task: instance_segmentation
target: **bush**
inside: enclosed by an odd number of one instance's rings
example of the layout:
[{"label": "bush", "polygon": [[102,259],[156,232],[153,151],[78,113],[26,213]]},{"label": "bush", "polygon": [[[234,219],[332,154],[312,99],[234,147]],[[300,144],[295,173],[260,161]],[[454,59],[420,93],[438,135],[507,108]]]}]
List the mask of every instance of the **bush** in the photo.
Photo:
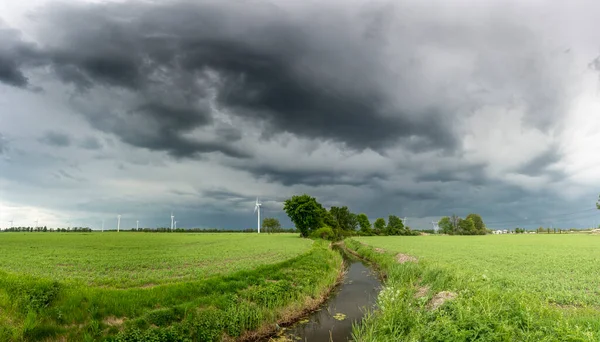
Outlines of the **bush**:
[{"label": "bush", "polygon": [[311,237],[314,238],[319,238],[332,241],[336,240],[336,235],[331,227],[322,227],[312,233],[311,232]]}]

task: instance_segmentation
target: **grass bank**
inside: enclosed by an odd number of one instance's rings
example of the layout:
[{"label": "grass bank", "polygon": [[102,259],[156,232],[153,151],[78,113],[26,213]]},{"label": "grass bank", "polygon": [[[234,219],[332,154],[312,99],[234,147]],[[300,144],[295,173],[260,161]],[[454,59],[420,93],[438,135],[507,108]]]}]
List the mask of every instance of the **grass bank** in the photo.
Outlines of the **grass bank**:
[{"label": "grass bank", "polygon": [[[386,275],[386,284],[378,299],[379,309],[368,314],[361,324],[354,327],[353,333],[357,341],[565,341],[597,341],[600,336],[600,320],[590,311],[571,313],[541,300],[539,295],[524,288],[514,287],[500,279],[494,281],[480,273],[464,270],[450,264],[439,263],[429,259],[417,259],[378,247],[369,246],[349,238],[345,243],[348,248],[378,265],[379,270]],[[473,254],[472,258],[484,257]]]},{"label": "grass bank", "polygon": [[342,259],[339,253],[331,250],[325,242],[320,241],[313,244],[307,252],[288,260],[222,275],[217,275],[200,280],[179,282],[147,287],[125,288],[110,288],[90,286],[80,281],[57,280],[4,272],[0,272],[0,340],[21,341],[57,340],[84,341],[206,341],[237,340],[251,336],[250,331],[267,332],[277,322],[286,319],[295,312],[301,311],[321,298],[337,280],[342,266]]}]

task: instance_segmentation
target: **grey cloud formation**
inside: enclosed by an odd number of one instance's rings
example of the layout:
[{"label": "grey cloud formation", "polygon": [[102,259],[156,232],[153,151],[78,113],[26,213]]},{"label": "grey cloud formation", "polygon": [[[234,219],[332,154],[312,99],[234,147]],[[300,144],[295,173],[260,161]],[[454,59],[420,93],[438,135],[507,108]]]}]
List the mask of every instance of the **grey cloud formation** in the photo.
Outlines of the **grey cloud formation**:
[{"label": "grey cloud formation", "polygon": [[87,137],[79,143],[79,146],[84,149],[91,150],[98,150],[102,149],[102,146],[98,139],[94,137]]},{"label": "grey cloud formation", "polygon": [[[423,217],[476,211],[491,217],[544,215],[550,202],[538,201],[567,183],[577,171],[567,170],[564,148],[571,117],[581,96],[580,73],[600,70],[598,58],[589,58],[589,31],[595,24],[572,26],[572,36],[551,23],[557,18],[573,22],[560,5],[493,0],[478,5],[432,0],[422,2],[394,1],[331,0],[322,3],[277,1],[145,1],[49,2],[34,11],[30,28],[0,26],[0,89],[26,92],[39,86],[47,92],[27,96],[49,104],[62,101],[71,113],[46,132],[38,141],[55,148],[49,152],[77,162],[86,172],[73,172],[54,164],[47,166],[47,175],[13,172],[22,183],[37,184],[60,180],[62,188],[101,179],[116,195],[73,205],[81,210],[108,212],[119,206],[138,214],[151,207],[170,212],[169,206],[184,202],[186,221],[206,217],[226,219],[229,208],[236,208],[232,220],[245,220],[247,202],[263,194],[274,214],[283,197],[305,191],[323,198],[324,204],[348,204],[352,209],[380,217],[393,213]],[[582,7],[591,12],[599,6],[591,1]],[[65,131],[78,133],[72,136],[60,133],[64,123],[71,126]],[[7,154],[5,145],[0,137],[0,153]],[[35,114],[41,124],[53,121]]]},{"label": "grey cloud formation", "polygon": [[43,136],[38,139],[39,142],[50,146],[59,147],[65,147],[71,145],[71,138],[67,134],[60,132],[51,131],[47,131]]},{"label": "grey cloud formation", "polygon": [[[404,18],[394,16],[388,7],[353,11],[349,17],[332,15],[338,8],[330,5],[317,9],[304,7],[299,14],[265,5],[176,2],[165,4],[141,2],[65,5],[53,7],[42,19],[47,34],[42,34],[45,56],[62,82],[75,84],[83,96],[102,85],[130,95],[119,112],[86,113],[95,126],[114,133],[133,145],[168,151],[180,157],[218,150],[232,156],[244,155],[221,141],[200,143],[181,136],[195,128],[211,125],[213,117],[207,102],[212,98],[216,105],[235,115],[264,121],[270,131],[291,133],[306,137],[342,142],[351,148],[381,150],[399,141],[416,152],[432,149],[455,150],[459,145],[455,120],[465,100],[452,98],[471,95],[462,90],[454,91],[448,83],[472,78],[489,93],[500,93],[489,98],[482,97],[470,105],[481,106],[498,103],[511,96],[515,86],[528,88],[521,95],[532,116],[547,109],[543,103],[560,97],[560,79],[541,78],[553,65],[527,66],[539,51],[524,51],[521,61],[501,50],[509,44],[524,47],[534,44],[537,38],[525,28],[513,27],[508,18],[500,18],[494,26],[482,33],[472,33],[476,27],[454,27],[452,36],[446,31],[455,23],[439,22],[417,37],[410,31],[402,28]],[[446,50],[448,57],[473,60],[472,47],[479,56],[474,67],[451,74],[452,64],[443,65],[438,74],[431,64],[438,61],[428,56],[427,44]],[[496,48],[478,51],[477,44],[494,40],[504,34],[515,40],[500,40]],[[145,128],[121,131],[123,119]],[[435,18],[426,18],[421,22],[408,23],[416,26],[430,24]],[[509,71],[495,72],[499,62]],[[413,91],[424,91],[414,98]]]}]

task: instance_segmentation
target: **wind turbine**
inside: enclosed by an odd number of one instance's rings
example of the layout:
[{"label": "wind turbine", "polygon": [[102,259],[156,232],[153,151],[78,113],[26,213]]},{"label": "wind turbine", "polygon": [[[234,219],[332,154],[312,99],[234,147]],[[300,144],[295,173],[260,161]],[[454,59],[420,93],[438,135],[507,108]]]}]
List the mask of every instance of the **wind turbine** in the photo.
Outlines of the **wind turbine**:
[{"label": "wind turbine", "polygon": [[171,231],[173,230],[174,226],[174,216],[172,211],[171,213]]},{"label": "wind turbine", "polygon": [[120,230],[120,222],[121,216],[120,214],[116,217],[118,218],[117,225],[117,232],[121,231]]},{"label": "wind turbine", "polygon": [[139,220],[136,220],[136,230],[139,230]]},{"label": "wind turbine", "polygon": [[174,227],[176,231],[177,228],[177,221],[174,221]]},{"label": "wind turbine", "polygon": [[254,212],[257,212],[258,229],[258,233],[260,233],[261,222],[260,221],[260,208],[262,204],[259,201],[258,197],[257,197],[255,205]]},{"label": "wind turbine", "polygon": [[104,227],[104,218],[102,221],[102,225],[101,230],[103,233]]},{"label": "wind turbine", "polygon": [[438,222],[434,221],[430,222],[432,223],[434,232],[437,234],[439,229],[439,227]]},{"label": "wind turbine", "polygon": [[14,224],[13,220],[15,219],[12,219],[8,222],[10,222],[10,228],[13,228],[13,222]]},{"label": "wind turbine", "polygon": [[39,219],[36,219],[35,224],[35,228],[38,228],[38,225]]}]

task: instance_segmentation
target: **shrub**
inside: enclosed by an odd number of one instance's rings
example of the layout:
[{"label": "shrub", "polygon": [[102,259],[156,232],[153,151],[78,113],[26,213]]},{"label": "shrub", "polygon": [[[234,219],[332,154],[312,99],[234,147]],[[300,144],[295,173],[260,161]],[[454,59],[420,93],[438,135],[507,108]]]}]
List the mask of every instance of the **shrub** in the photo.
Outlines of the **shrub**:
[{"label": "shrub", "polygon": [[313,232],[311,235],[312,238],[319,238],[332,241],[336,239],[336,235],[331,227],[322,227]]}]

